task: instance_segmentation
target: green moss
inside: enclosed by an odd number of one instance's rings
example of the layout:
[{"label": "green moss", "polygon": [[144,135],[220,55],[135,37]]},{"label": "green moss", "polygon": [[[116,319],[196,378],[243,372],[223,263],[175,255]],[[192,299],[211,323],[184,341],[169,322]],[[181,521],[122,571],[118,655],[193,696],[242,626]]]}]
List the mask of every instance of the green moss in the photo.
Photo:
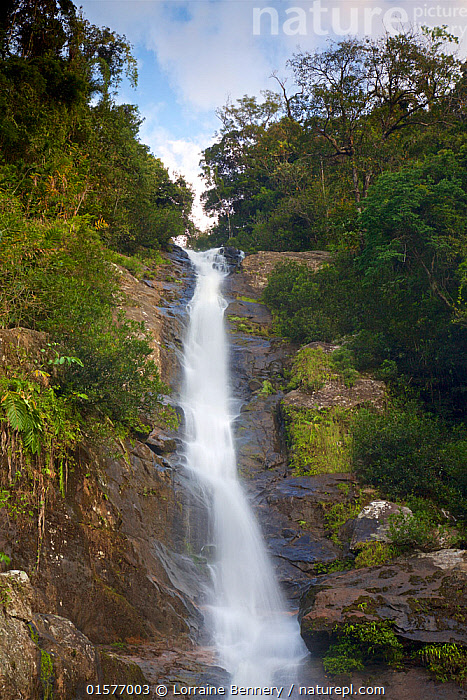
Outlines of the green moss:
[{"label": "green moss", "polygon": [[325,672],[334,675],[351,672],[364,669],[364,665],[362,655],[358,647],[349,640],[343,640],[330,647],[323,659],[323,665]]},{"label": "green moss", "polygon": [[233,332],[245,333],[262,337],[269,337],[269,330],[261,325],[254,322],[245,317],[242,317],[234,315],[228,315],[227,317],[229,322],[233,327]]},{"label": "green moss", "polygon": [[268,380],[264,380],[262,384],[262,387],[259,393],[265,395],[272,395],[276,393],[276,391],[273,386],[271,382]]},{"label": "green moss", "polygon": [[40,679],[42,687],[42,700],[53,700],[54,696],[54,673],[52,655],[39,647],[39,634],[33,623],[28,623],[28,627],[30,632],[30,636],[32,640],[39,649],[40,655]]},{"label": "green moss", "polygon": [[362,670],[367,663],[382,661],[395,666],[399,665],[403,656],[403,648],[401,643],[395,635],[392,622],[384,620],[385,621],[368,621],[356,623],[348,623],[341,627],[334,630],[334,641],[329,648],[323,659],[323,665],[326,672],[334,674],[343,673],[348,673],[354,670]]},{"label": "green moss", "polygon": [[319,390],[325,383],[335,375],[332,369],[330,356],[320,348],[315,349],[304,347],[297,352],[292,367],[288,389],[295,389],[299,388],[305,392],[312,393]]},{"label": "green moss", "polygon": [[340,528],[349,520],[358,516],[365,503],[365,500],[360,491],[359,496],[351,501],[347,502],[336,503],[325,510],[324,519],[332,541],[341,546],[341,541],[339,535]]},{"label": "green moss", "polygon": [[388,543],[376,541],[372,541],[364,544],[360,549],[355,560],[355,568],[361,568],[381,565],[391,560],[398,554],[398,550],[392,545]]},{"label": "green moss", "polygon": [[446,644],[430,644],[426,645],[421,649],[415,652],[414,656],[422,662],[435,676],[438,681],[444,682],[453,680],[461,684],[467,679],[467,650],[459,645],[452,643]]},{"label": "green moss", "polygon": [[332,353],[327,353],[321,348],[312,348],[304,346],[298,351],[295,357],[290,374],[289,389],[295,389],[299,388],[306,393],[313,393],[322,388],[327,381],[332,380],[343,382],[346,386],[352,386],[360,375],[353,366],[353,358],[350,352],[345,347],[338,348]]},{"label": "green moss", "polygon": [[54,694],[53,690],[54,682],[54,674],[52,658],[50,654],[42,649],[40,651],[41,657],[40,678],[43,691],[43,700],[53,700]]},{"label": "green moss", "polygon": [[260,303],[258,299],[254,299],[246,296],[238,296],[235,298],[239,301],[242,301],[252,303]]},{"label": "green moss", "polygon": [[316,563],[313,568],[313,572],[317,574],[327,574],[340,571],[345,571],[349,570],[353,568],[353,562],[349,560],[342,560],[340,559],[330,563],[326,563],[320,562]]},{"label": "green moss", "polygon": [[348,429],[351,413],[339,407],[334,407],[330,409],[320,411],[286,408],[286,430],[292,458],[291,463],[298,473],[302,475],[313,475],[323,473],[341,473],[350,471],[351,438]]}]

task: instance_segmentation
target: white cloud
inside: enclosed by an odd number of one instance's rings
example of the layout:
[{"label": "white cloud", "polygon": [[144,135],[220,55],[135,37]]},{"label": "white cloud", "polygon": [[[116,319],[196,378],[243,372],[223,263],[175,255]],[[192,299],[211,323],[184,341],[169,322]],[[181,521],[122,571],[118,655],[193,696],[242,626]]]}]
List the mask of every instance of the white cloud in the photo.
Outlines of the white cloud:
[{"label": "white cloud", "polygon": [[166,128],[162,127],[152,118],[145,121],[140,130],[141,141],[148,145],[153,153],[162,160],[172,176],[181,174],[193,188],[195,195],[193,210],[193,217],[195,222],[201,230],[206,230],[214,221],[204,213],[201,204],[200,197],[204,189],[204,182],[201,177],[201,173],[199,165],[202,149],[208,145],[211,139],[210,135],[200,136],[196,139],[174,139]]},{"label": "white cloud", "polygon": [[272,68],[270,57],[261,50],[261,45],[252,34],[251,3],[233,2],[197,2],[189,5],[190,15],[186,21],[175,21],[168,14],[161,11],[158,24],[149,29],[146,41],[156,54],[160,65],[167,74],[182,103],[189,104],[194,110],[211,110],[224,104],[229,95],[236,99],[246,93],[256,93],[263,88]]}]

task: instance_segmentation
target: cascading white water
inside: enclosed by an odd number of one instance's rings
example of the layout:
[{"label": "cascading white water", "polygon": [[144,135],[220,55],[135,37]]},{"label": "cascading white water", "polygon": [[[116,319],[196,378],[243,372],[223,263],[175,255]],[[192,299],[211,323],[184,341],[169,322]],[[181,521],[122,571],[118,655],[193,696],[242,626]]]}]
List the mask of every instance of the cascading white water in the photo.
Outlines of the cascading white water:
[{"label": "cascading white water", "polygon": [[237,478],[235,452],[233,442],[228,370],[228,350],[224,325],[224,312],[227,305],[221,293],[221,283],[226,274],[225,261],[216,249],[203,253],[187,252],[197,272],[197,285],[189,307],[190,319],[184,354],[185,383],[182,403],[186,421],[186,464],[196,477],[204,491],[212,520],[212,535],[215,548],[215,559],[212,569],[212,600],[210,604],[212,631],[220,662],[231,674],[233,684],[270,686],[290,680],[303,654],[304,649],[296,621],[289,616],[264,545],[259,528]]}]

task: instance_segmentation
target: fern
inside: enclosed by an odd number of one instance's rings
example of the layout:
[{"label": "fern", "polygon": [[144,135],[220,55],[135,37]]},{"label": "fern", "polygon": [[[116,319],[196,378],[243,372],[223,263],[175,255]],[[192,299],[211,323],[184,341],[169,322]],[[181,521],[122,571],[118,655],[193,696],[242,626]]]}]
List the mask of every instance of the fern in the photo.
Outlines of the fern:
[{"label": "fern", "polygon": [[19,393],[10,390],[6,392],[2,398],[6,418],[10,427],[14,430],[18,431],[22,436],[24,445],[34,454],[39,454],[41,447],[41,442],[40,438],[42,431],[42,425],[39,414],[35,406],[32,404]]},{"label": "fern", "polygon": [[7,391],[2,398],[2,402],[4,406],[6,417],[10,426],[13,430],[22,431],[28,423],[28,408],[23,398],[18,393],[11,391]]}]

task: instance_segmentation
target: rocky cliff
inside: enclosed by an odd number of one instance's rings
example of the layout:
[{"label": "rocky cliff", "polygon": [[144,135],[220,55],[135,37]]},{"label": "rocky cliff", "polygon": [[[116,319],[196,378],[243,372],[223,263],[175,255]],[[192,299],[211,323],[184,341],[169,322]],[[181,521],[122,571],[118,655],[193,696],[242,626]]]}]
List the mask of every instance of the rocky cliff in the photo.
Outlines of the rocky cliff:
[{"label": "rocky cliff", "polygon": [[[70,476],[65,500],[57,494],[40,538],[35,520],[15,517],[5,504],[1,510],[0,550],[10,556],[9,570],[1,575],[0,697],[5,700],[49,698],[85,698],[85,684],[101,682],[213,684],[227,681],[204,644],[200,605],[209,556],[205,549],[203,508],[184,472],[178,452],[180,435],[155,425],[151,433],[124,443],[116,439],[105,450],[96,445],[83,445],[78,467]],[[350,545],[358,510],[375,498],[375,493],[356,484],[344,449],[346,416],[361,405],[384,405],[385,386],[369,377],[359,377],[350,388],[338,375],[326,371],[326,358],[333,348],[319,343],[309,348],[325,366],[313,391],[289,387],[289,373],[297,350],[273,334],[270,311],[259,301],[266,274],[282,256],[278,253],[261,253],[247,258],[226,280],[227,320],[231,344],[231,377],[238,408],[236,432],[239,471],[255,508],[293,614],[300,612],[303,635],[312,652],[303,669],[302,685],[329,684],[320,661],[338,624],[342,627],[358,618],[370,623],[390,619],[401,640],[465,643],[465,612],[453,608],[456,591],[464,590],[465,554],[420,557],[354,570],[355,554]],[[152,334],[154,353],[164,380],[176,389],[168,399],[176,408],[186,304],[192,293],[194,278],[184,252],[175,247],[153,278],[139,281],[121,269],[122,287],[127,297],[126,315],[145,324]],[[354,670],[351,681],[365,685],[384,685],[391,700],[406,700],[421,693],[428,699],[461,697],[462,689],[450,681],[442,686],[416,665],[404,664],[396,671],[377,661],[367,670]],[[17,331],[1,338],[4,358],[17,347],[35,341],[30,332]],[[328,260],[325,253],[292,254],[315,267]],[[296,425],[305,425],[304,433],[293,432]],[[339,456],[330,453],[339,442]],[[307,450],[299,441],[306,436]]]}]

